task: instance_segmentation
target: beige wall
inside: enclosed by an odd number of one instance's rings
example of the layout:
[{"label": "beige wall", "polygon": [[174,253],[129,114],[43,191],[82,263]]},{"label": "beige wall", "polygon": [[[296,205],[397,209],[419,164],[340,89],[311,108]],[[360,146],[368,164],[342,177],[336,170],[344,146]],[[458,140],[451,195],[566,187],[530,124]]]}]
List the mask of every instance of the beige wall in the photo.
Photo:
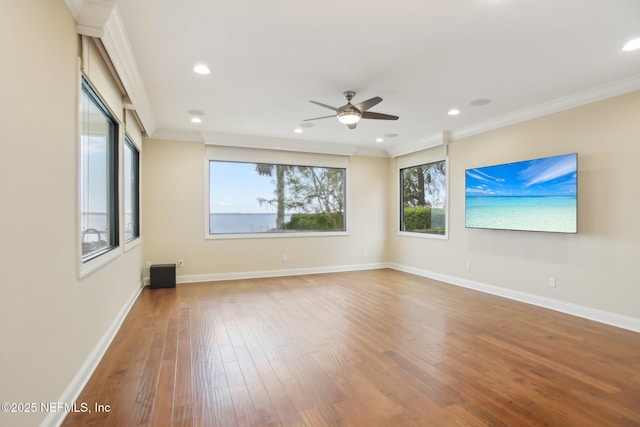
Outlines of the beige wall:
[{"label": "beige wall", "polygon": [[[182,258],[186,266],[178,270],[179,281],[187,281],[256,275],[298,270],[318,271],[324,268],[350,268],[385,262],[385,243],[387,178],[388,158],[349,157],[348,188],[348,236],[250,238],[215,240],[205,239],[205,165],[206,147],[201,143],[144,139],[143,186],[145,190],[143,199],[145,244],[145,260],[155,263],[175,263]],[[282,255],[288,255],[288,262],[283,262]]]},{"label": "beige wall", "polygon": [[[120,313],[141,285],[142,245],[120,252],[116,259],[80,280],[78,273],[78,227],[77,101],[79,84],[78,63],[78,41],[73,20],[62,0],[3,1],[0,16],[1,99],[0,108],[0,253],[3,267],[0,282],[0,323],[2,330],[0,341],[0,402],[56,402],[63,398],[72,398],[73,380],[94,353]],[[0,425],[23,426],[39,425],[48,413],[38,412],[34,414],[0,414]]]},{"label": "beige wall", "polygon": [[[640,91],[456,141],[451,143],[449,157],[450,203],[449,240],[436,240],[399,236],[390,228],[390,261],[399,265],[447,276],[451,279],[495,286],[514,291],[640,319],[640,277],[636,268],[640,255],[640,232],[637,215],[640,210],[639,183],[640,133]],[[464,173],[467,168],[573,152],[577,152],[579,165],[578,188],[579,219],[578,234],[572,235],[510,231],[464,229]],[[390,170],[389,182],[396,182],[397,167]],[[551,276],[556,278],[557,288],[548,287],[548,280]],[[391,200],[397,199],[397,188],[392,184]],[[427,157],[430,153],[412,154],[414,158]],[[465,262],[471,262],[471,270],[465,271]]]}]

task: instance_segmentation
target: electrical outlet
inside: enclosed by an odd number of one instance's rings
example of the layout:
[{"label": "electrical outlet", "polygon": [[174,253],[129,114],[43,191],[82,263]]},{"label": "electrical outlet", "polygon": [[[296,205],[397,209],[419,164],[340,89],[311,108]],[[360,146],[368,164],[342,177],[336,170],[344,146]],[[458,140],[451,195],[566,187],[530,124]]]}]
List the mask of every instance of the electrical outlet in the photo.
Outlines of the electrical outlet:
[{"label": "electrical outlet", "polygon": [[184,267],[184,260],[179,260],[178,263],[178,267],[182,267],[180,268]]},{"label": "electrical outlet", "polygon": [[555,288],[556,286],[556,279],[553,277],[549,277],[548,282],[549,287]]},{"label": "electrical outlet", "polygon": [[366,257],[364,258],[368,257],[368,252],[369,251],[365,250],[363,252],[363,257]]},{"label": "electrical outlet", "polygon": [[288,261],[288,257],[286,254],[282,256],[282,260],[283,262],[287,262]]},{"label": "electrical outlet", "polygon": [[471,263],[470,262],[466,262],[465,265],[465,271],[470,271],[470,270]]},{"label": "electrical outlet", "polygon": [[152,263],[151,261],[147,261],[146,266],[148,268],[150,268],[152,264]]}]

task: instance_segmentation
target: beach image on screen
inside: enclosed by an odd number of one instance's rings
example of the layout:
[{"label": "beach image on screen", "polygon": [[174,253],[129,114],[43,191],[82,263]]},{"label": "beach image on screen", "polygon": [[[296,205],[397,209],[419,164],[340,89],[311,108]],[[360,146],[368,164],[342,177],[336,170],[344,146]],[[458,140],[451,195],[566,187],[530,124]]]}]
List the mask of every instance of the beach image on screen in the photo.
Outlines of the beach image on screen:
[{"label": "beach image on screen", "polygon": [[577,233],[577,153],[465,170],[465,225],[469,228],[479,228]]}]

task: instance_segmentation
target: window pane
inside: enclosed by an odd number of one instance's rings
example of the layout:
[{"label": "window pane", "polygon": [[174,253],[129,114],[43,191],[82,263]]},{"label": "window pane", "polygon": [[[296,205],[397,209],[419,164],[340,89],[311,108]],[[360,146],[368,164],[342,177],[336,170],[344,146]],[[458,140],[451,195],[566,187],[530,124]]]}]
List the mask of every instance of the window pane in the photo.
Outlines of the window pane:
[{"label": "window pane", "polygon": [[116,124],[87,83],[83,80],[83,89],[81,105],[81,151],[81,180],[80,184],[81,198],[81,222],[82,260],[86,261],[105,252],[110,248],[117,246],[117,184],[116,172],[117,168],[116,133]]},{"label": "window pane", "polygon": [[446,165],[445,160],[407,168],[400,170],[401,196],[400,231],[406,231],[445,235],[446,231]]},{"label": "window pane", "polygon": [[125,138],[124,163],[124,216],[125,242],[139,237],[139,152],[127,135]]},{"label": "window pane", "polygon": [[345,169],[272,164],[210,161],[209,234],[333,231],[345,231]]}]

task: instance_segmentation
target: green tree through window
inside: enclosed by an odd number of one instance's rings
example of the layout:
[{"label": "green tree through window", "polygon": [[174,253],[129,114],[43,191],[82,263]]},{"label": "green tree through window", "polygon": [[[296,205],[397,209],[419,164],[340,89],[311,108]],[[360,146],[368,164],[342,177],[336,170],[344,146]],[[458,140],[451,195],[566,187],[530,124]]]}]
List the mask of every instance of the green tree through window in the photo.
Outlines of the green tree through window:
[{"label": "green tree through window", "polygon": [[446,161],[441,161],[400,169],[401,201],[400,230],[414,232],[442,235],[446,234]]},{"label": "green tree through window", "polygon": [[255,163],[210,161],[210,192],[209,233],[214,234],[300,232],[345,231],[345,169],[337,168],[294,165]]}]

